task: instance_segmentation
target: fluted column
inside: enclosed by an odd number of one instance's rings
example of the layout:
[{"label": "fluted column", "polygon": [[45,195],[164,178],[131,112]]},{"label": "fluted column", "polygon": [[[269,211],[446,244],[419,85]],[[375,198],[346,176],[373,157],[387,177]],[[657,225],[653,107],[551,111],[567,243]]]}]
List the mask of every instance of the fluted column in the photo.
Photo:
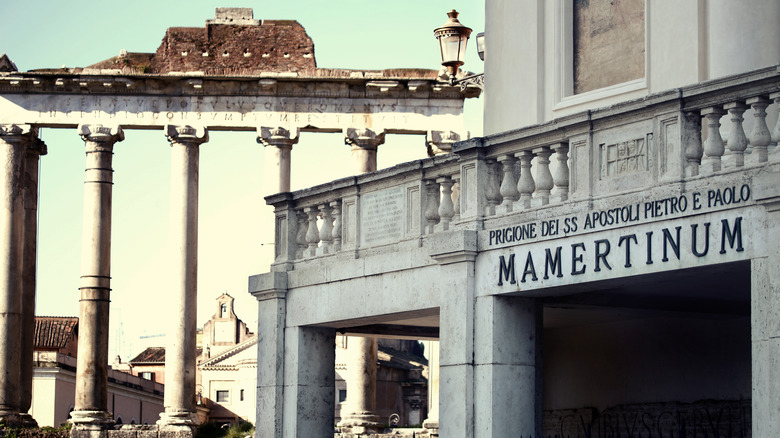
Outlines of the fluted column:
[{"label": "fluted column", "polygon": [[372,433],[377,431],[379,425],[376,413],[376,405],[377,339],[372,337],[348,337],[347,377],[346,381],[347,387],[346,414],[342,415],[342,419],[338,426],[344,430],[355,434]]},{"label": "fluted column", "polygon": [[4,165],[2,198],[2,232],[0,232],[0,297],[0,420],[11,426],[21,425],[20,410],[20,381],[22,310],[22,273],[24,208],[23,203],[23,184],[22,177],[25,150],[35,129],[27,125],[0,125],[0,159]]},{"label": "fluted column", "polygon": [[110,278],[112,195],[113,174],[112,163],[113,147],[116,142],[124,139],[123,130],[118,126],[89,125],[83,124],[77,128],[86,145],[86,172],[84,190],[84,205],[82,239],[82,273],[80,285],[79,336],[79,351],[77,363],[75,405],[71,420],[76,428],[101,429],[113,424],[112,416],[108,411],[107,396]]},{"label": "fluted column", "polygon": [[377,147],[385,142],[385,132],[377,133],[369,129],[361,129],[349,128],[344,130],[345,138],[345,144],[350,145],[355,166],[356,173],[365,173],[377,170]]},{"label": "fluted column", "polygon": [[23,424],[37,425],[36,421],[29,415],[32,399],[33,363],[35,318],[37,243],[38,221],[37,209],[38,205],[39,167],[40,156],[47,153],[46,145],[39,138],[32,138],[26,150],[24,168],[23,182],[24,198],[24,240],[22,286],[22,323],[21,346],[21,378],[20,409]]},{"label": "fluted column", "polygon": [[196,363],[197,293],[198,210],[199,146],[208,141],[208,132],[201,127],[165,125],[164,131],[171,146],[171,172],[170,225],[172,270],[174,281],[171,291],[175,304],[170,314],[171,322],[165,359],[165,375],[164,412],[160,414],[159,425],[163,427],[190,427],[199,423],[194,404]]},{"label": "fluted column", "polygon": [[293,145],[297,143],[299,139],[299,135],[297,130],[293,134],[285,128],[279,127],[272,128],[268,127],[262,127],[258,129],[258,136],[257,141],[265,146],[264,171],[264,190],[267,195],[290,191],[291,157],[291,152]]}]

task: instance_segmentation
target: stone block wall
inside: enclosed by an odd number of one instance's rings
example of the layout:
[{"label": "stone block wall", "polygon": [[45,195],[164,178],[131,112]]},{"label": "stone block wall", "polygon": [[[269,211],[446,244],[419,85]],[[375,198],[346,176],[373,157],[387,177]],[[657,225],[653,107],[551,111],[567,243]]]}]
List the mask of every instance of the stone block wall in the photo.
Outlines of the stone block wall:
[{"label": "stone block wall", "polygon": [[165,74],[171,72],[184,72],[201,71],[206,74],[229,75],[255,75],[267,72],[296,72],[300,74],[308,72],[313,73],[316,68],[313,42],[304,29],[296,20],[267,20],[258,25],[210,24],[203,28],[189,28],[173,27],[168,29],[150,64],[150,73]]}]

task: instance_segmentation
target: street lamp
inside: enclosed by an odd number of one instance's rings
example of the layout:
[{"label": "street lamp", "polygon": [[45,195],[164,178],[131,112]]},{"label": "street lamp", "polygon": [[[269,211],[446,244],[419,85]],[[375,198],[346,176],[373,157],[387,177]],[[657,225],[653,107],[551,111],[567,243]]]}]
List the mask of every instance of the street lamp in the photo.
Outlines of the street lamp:
[{"label": "street lamp", "polygon": [[[471,75],[457,79],[458,68],[464,64],[465,53],[468,40],[472,31],[472,29],[460,23],[457,18],[459,13],[453,9],[447,13],[449,19],[444,25],[435,29],[434,34],[439,43],[442,61],[442,65],[447,68],[448,80],[450,86],[460,85],[461,89],[465,89],[469,85],[475,85],[484,90],[484,74]],[[480,58],[483,59],[484,53],[484,32],[477,35],[478,52],[480,50]]]}]

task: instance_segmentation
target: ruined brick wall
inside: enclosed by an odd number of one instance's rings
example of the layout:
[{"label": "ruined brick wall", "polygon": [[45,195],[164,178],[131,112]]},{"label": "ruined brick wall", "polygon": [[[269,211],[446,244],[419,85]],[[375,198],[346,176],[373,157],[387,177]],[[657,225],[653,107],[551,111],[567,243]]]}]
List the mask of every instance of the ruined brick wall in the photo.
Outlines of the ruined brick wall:
[{"label": "ruined brick wall", "polygon": [[304,29],[296,20],[267,20],[258,25],[209,24],[204,28],[169,28],[151,63],[151,73],[186,72],[201,71],[206,74],[243,75],[254,75],[266,72],[293,72],[313,74],[316,69],[313,42]]}]

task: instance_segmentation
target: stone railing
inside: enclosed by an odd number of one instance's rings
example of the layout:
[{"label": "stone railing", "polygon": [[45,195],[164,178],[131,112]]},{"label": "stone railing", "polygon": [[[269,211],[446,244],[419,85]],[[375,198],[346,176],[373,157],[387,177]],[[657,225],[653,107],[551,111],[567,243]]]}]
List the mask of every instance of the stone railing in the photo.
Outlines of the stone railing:
[{"label": "stone railing", "polygon": [[276,269],[290,269],[282,265],[348,251],[360,258],[361,252],[397,243],[420,241],[427,235],[452,229],[481,229],[491,218],[624,192],[639,191],[661,184],[700,178],[780,161],[780,121],[777,116],[780,105],[780,66],[672,90],[614,106],[581,113],[510,132],[455,143],[452,154],[407,163],[373,173],[347,178],[293,193],[283,193],[266,198],[276,211]]}]

